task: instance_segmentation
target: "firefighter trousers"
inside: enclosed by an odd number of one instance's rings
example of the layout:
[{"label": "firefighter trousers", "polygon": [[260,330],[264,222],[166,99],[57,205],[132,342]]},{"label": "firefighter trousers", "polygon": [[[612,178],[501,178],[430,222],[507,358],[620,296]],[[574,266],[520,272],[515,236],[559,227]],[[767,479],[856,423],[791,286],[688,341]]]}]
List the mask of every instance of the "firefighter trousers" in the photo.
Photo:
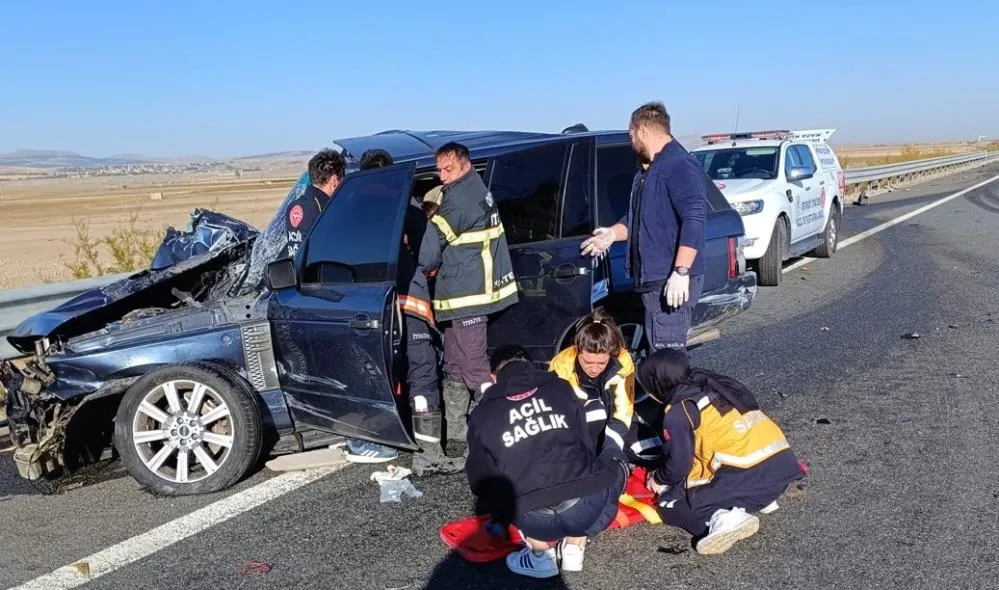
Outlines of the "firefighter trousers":
[{"label": "firefighter trousers", "polygon": [[431,327],[422,319],[406,314],[406,332],[407,380],[409,391],[409,398],[412,405],[417,395],[425,398],[427,411],[434,412],[440,411],[440,405],[441,393],[439,385],[438,368],[438,353],[435,343],[435,336]]}]

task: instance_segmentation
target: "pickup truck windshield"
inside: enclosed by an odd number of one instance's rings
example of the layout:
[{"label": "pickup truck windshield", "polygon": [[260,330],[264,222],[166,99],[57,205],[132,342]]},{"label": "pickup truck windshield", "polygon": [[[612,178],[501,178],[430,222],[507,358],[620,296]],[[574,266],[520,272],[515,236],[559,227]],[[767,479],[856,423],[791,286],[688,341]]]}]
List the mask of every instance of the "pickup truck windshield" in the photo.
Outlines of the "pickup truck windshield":
[{"label": "pickup truck windshield", "polygon": [[713,180],[740,179],[776,179],[778,174],[779,146],[771,147],[750,147],[717,149],[691,152],[701,164],[706,174]]}]

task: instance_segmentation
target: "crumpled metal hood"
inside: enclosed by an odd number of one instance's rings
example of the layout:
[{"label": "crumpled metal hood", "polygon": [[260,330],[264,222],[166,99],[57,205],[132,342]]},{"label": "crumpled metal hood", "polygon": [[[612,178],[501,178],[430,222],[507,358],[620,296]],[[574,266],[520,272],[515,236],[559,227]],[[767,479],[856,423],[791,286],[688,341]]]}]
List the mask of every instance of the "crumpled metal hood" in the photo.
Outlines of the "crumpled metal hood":
[{"label": "crumpled metal hood", "polygon": [[149,268],[103,286],[83,292],[50,310],[36,314],[24,320],[6,336],[11,346],[23,353],[32,353],[35,339],[54,336],[69,323],[78,321],[86,316],[121,300],[135,296],[141,301],[141,294],[169,280],[208,264],[231,247],[254,238],[259,232],[246,223],[224,214],[198,208],[192,212],[187,229],[183,232],[170,227],[152,260]]}]

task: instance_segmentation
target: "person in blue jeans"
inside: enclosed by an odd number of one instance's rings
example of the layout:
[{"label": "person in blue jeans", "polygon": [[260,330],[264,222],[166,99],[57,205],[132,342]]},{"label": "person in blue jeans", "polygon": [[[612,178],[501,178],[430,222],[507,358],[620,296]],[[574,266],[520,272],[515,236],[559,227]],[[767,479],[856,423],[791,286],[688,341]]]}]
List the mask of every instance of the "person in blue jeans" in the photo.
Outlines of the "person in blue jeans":
[{"label": "person in blue jeans", "polygon": [[478,501],[479,511],[489,513],[493,521],[503,527],[512,524],[520,528],[526,546],[507,555],[506,561],[510,570],[521,575],[538,578],[555,577],[561,571],[581,571],[586,540],[607,528],[615,518],[629,469],[623,454],[613,444],[600,454],[587,426],[586,413],[570,384],[556,375],[534,365],[525,348],[507,344],[496,349],[489,361],[493,385],[485,390],[481,401],[470,413],[467,427],[468,457],[465,468],[471,491]]},{"label": "person in blue jeans", "polygon": [[628,213],[612,227],[598,227],[581,246],[582,254],[601,256],[617,241],[627,241],[626,269],[643,301],[645,312],[645,332],[651,351],[669,348],[685,350],[693,312],[701,295],[704,271],[705,221],[707,206],[707,178],[697,160],[671,136],[670,117],[661,102],[650,102],[633,111],[629,127],[629,137],[641,163],[633,182]]}]

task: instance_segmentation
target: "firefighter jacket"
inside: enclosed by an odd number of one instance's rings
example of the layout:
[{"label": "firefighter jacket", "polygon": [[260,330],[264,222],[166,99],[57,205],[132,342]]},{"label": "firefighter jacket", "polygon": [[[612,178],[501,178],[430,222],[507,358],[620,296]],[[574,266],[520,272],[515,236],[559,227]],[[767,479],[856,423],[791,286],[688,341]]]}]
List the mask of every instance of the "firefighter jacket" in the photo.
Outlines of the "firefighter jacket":
[{"label": "firefighter jacket", "polygon": [[434,309],[438,322],[492,314],[518,302],[517,286],[506,238],[497,207],[490,192],[474,168],[460,179],[444,187],[440,208],[430,220],[433,231],[427,231],[420,249],[420,264],[429,270],[436,268],[431,262],[435,249],[440,249],[439,269],[435,278]]},{"label": "firefighter jacket", "polygon": [[662,485],[676,485],[685,481],[688,489],[710,483],[720,468],[748,469],[790,448],[782,430],[759,409],[742,413],[732,407],[724,415],[719,412],[711,398],[697,387],[686,385],[680,387],[666,408],[663,423],[664,452],[667,462],[654,473],[655,481]]},{"label": "firefighter jacket", "polygon": [[556,355],[549,364],[549,370],[570,383],[578,399],[583,403],[588,426],[596,444],[601,451],[624,456],[625,440],[631,426],[634,413],[634,397],[635,369],[630,353],[623,348],[616,358],[612,358],[601,376],[596,379],[590,379],[577,364],[577,348],[571,345]]}]

